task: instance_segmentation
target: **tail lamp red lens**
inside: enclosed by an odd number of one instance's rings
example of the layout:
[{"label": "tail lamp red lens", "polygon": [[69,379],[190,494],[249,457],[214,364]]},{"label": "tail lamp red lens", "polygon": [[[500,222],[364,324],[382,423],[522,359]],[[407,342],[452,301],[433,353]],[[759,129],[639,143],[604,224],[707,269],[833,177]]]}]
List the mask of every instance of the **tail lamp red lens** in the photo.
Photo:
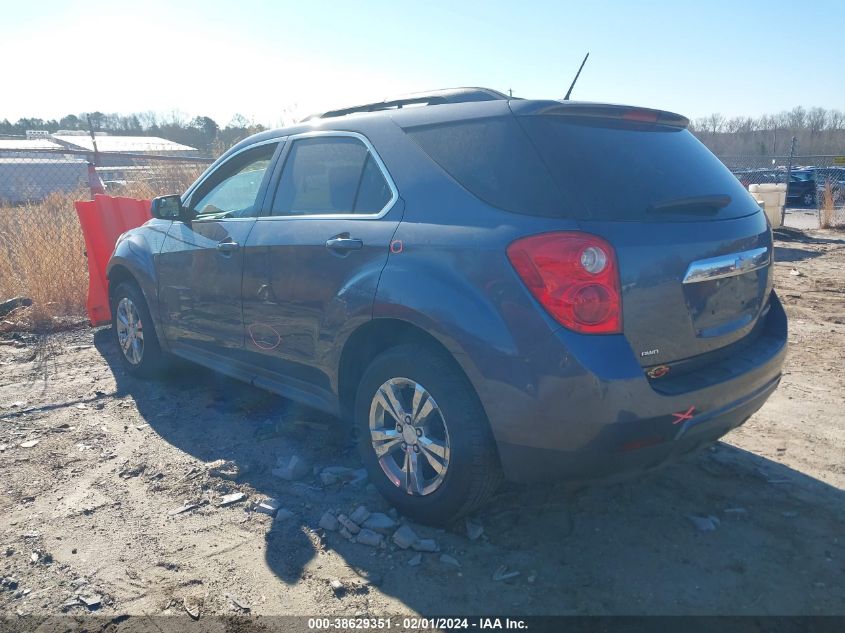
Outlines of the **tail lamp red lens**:
[{"label": "tail lamp red lens", "polygon": [[522,280],[534,296],[559,323],[577,332],[589,334],[605,334],[620,333],[622,328],[621,295],[618,267],[614,249],[608,242],[596,236],[581,232],[552,232],[526,237],[513,242],[507,249],[508,258]]}]

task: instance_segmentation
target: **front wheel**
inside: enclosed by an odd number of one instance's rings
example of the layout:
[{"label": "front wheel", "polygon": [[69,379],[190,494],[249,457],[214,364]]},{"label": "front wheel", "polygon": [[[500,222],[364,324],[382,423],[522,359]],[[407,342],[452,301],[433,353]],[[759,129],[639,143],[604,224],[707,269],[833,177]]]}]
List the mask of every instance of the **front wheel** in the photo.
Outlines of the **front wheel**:
[{"label": "front wheel", "polygon": [[809,192],[802,195],[802,201],[803,205],[808,207],[815,205],[815,195]]},{"label": "front wheel", "polygon": [[423,523],[447,525],[483,504],[495,490],[501,480],[498,458],[486,416],[469,382],[451,358],[444,353],[422,345],[403,345],[386,351],[373,360],[363,376],[357,392],[355,418],[359,449],[371,480],[381,494],[403,514]]},{"label": "front wheel", "polygon": [[165,365],[164,354],[160,347],[146,302],[138,286],[132,282],[122,282],[114,291],[111,298],[112,328],[123,365],[131,374],[141,376],[151,376],[161,371]]}]

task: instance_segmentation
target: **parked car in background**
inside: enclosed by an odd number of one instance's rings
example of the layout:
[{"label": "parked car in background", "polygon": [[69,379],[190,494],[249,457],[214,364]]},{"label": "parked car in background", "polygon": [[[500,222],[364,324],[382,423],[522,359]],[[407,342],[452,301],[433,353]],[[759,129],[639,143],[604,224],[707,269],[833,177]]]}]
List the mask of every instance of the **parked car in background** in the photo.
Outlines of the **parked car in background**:
[{"label": "parked car in background", "polygon": [[822,201],[826,187],[830,187],[831,193],[834,203],[838,203],[845,200],[845,167],[817,167],[813,169],[815,173],[815,179],[817,187],[817,198]]},{"label": "parked car in background", "polygon": [[816,177],[814,169],[800,169],[791,171],[789,184],[787,190],[787,204],[808,207],[815,206],[818,196]]},{"label": "parked car in background", "polygon": [[372,483],[404,515],[426,523],[446,524],[478,507],[493,493],[502,476],[521,482],[584,481],[619,477],[651,469],[717,440],[757,411],[778,385],[786,349],[787,321],[772,285],[772,235],[762,209],[716,157],[689,133],[685,117],[658,110],[605,104],[513,99],[492,90],[459,88],[326,113],[301,124],[252,136],[226,152],[184,194],[155,199],[152,220],[120,237],[108,267],[114,334],[125,368],[134,375],[153,375],[171,353],[349,420],[355,426],[360,452]]},{"label": "parked car in background", "polygon": [[[787,191],[787,206],[815,206],[818,193],[814,170],[806,168],[792,170]],[[746,189],[752,184],[783,184],[786,179],[786,169],[749,169],[747,170],[738,170],[733,172],[742,185]]]},{"label": "parked car in background", "polygon": [[764,182],[770,183],[775,182],[774,175],[774,170],[766,169],[741,169],[737,170],[733,170],[732,172],[746,190],[752,184],[760,184]]}]

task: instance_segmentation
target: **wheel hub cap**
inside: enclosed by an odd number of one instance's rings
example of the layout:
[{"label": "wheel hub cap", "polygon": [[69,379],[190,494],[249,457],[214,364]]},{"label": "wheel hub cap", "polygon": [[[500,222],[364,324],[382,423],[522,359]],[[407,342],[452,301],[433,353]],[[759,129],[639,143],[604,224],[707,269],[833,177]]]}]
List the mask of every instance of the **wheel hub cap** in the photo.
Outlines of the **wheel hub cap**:
[{"label": "wheel hub cap", "polygon": [[405,378],[394,378],[384,383],[377,391],[371,403],[369,422],[372,445],[384,473],[393,484],[413,496],[432,494],[442,483],[448,470],[450,457],[450,441],[447,427],[439,407],[424,387],[412,380]]},{"label": "wheel hub cap", "polygon": [[405,442],[412,445],[416,444],[418,438],[417,437],[416,432],[412,426],[409,424],[403,428],[402,432],[402,436]]}]

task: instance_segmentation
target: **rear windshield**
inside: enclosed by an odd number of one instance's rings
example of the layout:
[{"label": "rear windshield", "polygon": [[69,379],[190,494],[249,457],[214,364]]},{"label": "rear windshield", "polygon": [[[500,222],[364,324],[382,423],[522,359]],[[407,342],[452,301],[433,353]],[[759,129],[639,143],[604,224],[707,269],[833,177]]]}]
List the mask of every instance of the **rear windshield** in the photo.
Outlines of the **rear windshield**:
[{"label": "rear windshield", "polygon": [[519,213],[578,219],[637,221],[724,219],[746,215],[757,211],[758,207],[731,172],[687,130],[665,126],[612,120],[537,115],[456,122],[406,130],[428,154],[468,190],[494,206]]}]

